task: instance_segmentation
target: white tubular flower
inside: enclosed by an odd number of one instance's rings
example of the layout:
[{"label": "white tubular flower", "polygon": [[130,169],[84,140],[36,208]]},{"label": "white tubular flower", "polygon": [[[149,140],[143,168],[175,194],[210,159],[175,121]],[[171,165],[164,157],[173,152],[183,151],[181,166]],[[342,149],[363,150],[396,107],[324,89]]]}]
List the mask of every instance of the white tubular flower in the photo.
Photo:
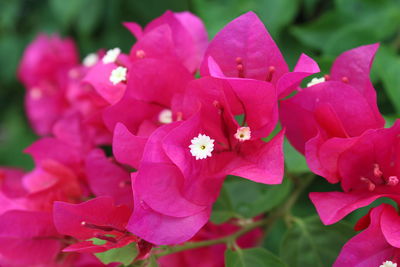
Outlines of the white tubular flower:
[{"label": "white tubular flower", "polygon": [[91,53],[87,55],[83,60],[83,65],[86,67],[91,67],[93,66],[98,62],[99,58],[97,54],[95,53]]},{"label": "white tubular flower", "polygon": [[307,88],[308,87],[324,82],[325,82],[325,78],[323,77],[319,78],[314,78],[307,84]]},{"label": "white tubular flower", "polygon": [[172,115],[173,115],[171,110],[169,109],[166,109],[162,110],[159,114],[158,118],[160,123],[167,124],[171,123],[173,120]]},{"label": "white tubular flower", "polygon": [[383,264],[378,267],[397,267],[397,263],[395,263],[391,261],[386,261],[382,263]]},{"label": "white tubular flower", "polygon": [[114,63],[121,52],[120,48],[115,48],[107,51],[106,55],[104,56],[102,60],[104,64],[113,63]]},{"label": "white tubular flower", "polygon": [[193,138],[191,141],[191,145],[189,145],[190,151],[192,155],[192,156],[196,157],[196,160],[203,159],[207,158],[212,156],[211,152],[214,150],[214,141],[216,141],[212,139],[208,136],[203,134],[199,134],[198,136]]},{"label": "white tubular flower", "polygon": [[120,67],[118,67],[112,71],[109,80],[115,85],[119,83],[119,82],[126,81],[127,69],[127,68],[119,66]]},{"label": "white tubular flower", "polygon": [[251,131],[249,127],[240,127],[239,129],[238,127],[236,134],[235,132],[234,137],[240,141],[241,142],[245,142],[243,141],[250,140],[251,138]]}]

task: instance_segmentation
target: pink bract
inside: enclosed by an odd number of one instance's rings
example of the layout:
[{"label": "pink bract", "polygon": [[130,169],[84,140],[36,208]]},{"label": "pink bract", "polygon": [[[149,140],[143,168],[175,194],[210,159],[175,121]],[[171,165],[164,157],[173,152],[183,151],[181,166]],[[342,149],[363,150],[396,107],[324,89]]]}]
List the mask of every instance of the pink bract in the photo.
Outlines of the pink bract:
[{"label": "pink bract", "polygon": [[398,234],[400,218],[395,209],[391,206],[387,204],[382,204],[382,205],[373,209],[368,216],[370,217],[370,222],[368,228],[357,235],[345,244],[333,266],[336,267],[342,267],[349,266],[360,267],[379,266],[386,261],[390,261],[394,263],[400,263],[400,252],[398,239],[395,240],[397,234]]}]

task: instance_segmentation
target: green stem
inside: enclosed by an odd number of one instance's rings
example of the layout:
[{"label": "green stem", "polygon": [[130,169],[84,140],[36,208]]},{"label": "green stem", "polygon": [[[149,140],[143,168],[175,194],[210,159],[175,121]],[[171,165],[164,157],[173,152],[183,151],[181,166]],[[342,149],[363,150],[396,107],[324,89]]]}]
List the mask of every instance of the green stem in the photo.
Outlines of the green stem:
[{"label": "green stem", "polygon": [[285,203],[281,206],[274,209],[266,218],[259,220],[253,222],[244,226],[239,230],[231,235],[220,238],[210,240],[195,242],[188,242],[182,245],[180,245],[169,247],[167,246],[161,248],[164,249],[155,255],[157,258],[171,254],[187,250],[210,246],[220,244],[227,244],[235,242],[236,239],[256,228],[260,227],[264,227],[266,233],[268,233],[276,221],[278,219],[285,216],[290,215],[292,207],[296,202],[298,198],[301,194],[305,188],[307,188],[315,176],[313,175],[304,177],[300,182],[298,179],[298,186],[294,190],[291,195]]}]

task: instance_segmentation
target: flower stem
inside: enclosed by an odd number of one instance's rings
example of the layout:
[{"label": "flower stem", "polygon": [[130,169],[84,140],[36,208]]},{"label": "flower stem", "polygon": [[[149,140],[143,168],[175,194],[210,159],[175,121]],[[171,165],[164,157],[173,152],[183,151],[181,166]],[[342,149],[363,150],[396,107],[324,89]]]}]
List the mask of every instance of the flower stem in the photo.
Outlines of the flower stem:
[{"label": "flower stem", "polygon": [[315,175],[311,175],[305,177],[300,180],[297,180],[298,184],[293,191],[291,195],[284,204],[280,206],[271,211],[267,217],[263,219],[255,221],[251,223],[244,225],[241,229],[234,233],[230,235],[220,238],[203,241],[195,242],[188,242],[182,245],[172,246],[161,246],[162,250],[158,253],[154,254],[157,258],[171,254],[187,250],[210,246],[220,244],[230,244],[234,243],[236,239],[256,228],[260,227],[264,227],[265,233],[268,234],[277,219],[290,215],[292,207],[296,202],[299,197],[304,190],[312,181]]}]

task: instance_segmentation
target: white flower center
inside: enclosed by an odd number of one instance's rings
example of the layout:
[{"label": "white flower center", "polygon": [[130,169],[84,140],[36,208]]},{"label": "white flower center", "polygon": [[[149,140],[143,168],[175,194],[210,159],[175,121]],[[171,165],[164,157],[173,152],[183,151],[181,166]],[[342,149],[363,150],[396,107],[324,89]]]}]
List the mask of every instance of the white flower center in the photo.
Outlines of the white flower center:
[{"label": "white flower center", "polygon": [[[86,67],[91,67],[93,66],[98,62],[99,58],[97,54],[95,53],[91,53],[87,55],[83,60],[83,65]],[[104,62],[104,59],[103,60]]]},{"label": "white flower center", "polygon": [[378,267],[397,267],[397,263],[395,263],[391,261],[386,261],[382,263],[383,264]]},{"label": "white flower center", "polygon": [[107,51],[106,55],[104,56],[102,60],[104,64],[112,63],[116,61],[117,58],[121,52],[122,51],[118,48],[114,48]]},{"label": "white flower center", "polygon": [[196,157],[196,160],[203,159],[207,158],[212,156],[211,152],[214,150],[214,141],[216,141],[212,139],[208,136],[203,134],[199,134],[198,136],[193,138],[191,141],[191,145],[189,145],[190,151],[192,155],[192,156]]},{"label": "white flower center", "polygon": [[110,76],[109,80],[115,85],[122,81],[126,81],[127,69],[127,68],[119,66],[120,67],[118,67],[112,71]]},{"label": "white flower center", "polygon": [[172,122],[173,121],[172,118],[172,111],[169,109],[165,109],[163,110],[159,113],[159,114],[158,118],[160,123],[167,124]]},{"label": "white flower center", "polygon": [[243,141],[250,140],[251,138],[251,131],[249,127],[240,127],[239,129],[238,127],[236,134],[235,132],[234,137],[240,141],[241,142],[245,142]]},{"label": "white flower center", "polygon": [[320,83],[325,82],[325,78],[324,77],[316,78],[318,77],[314,78],[307,84],[307,87],[311,87],[312,86]]}]

